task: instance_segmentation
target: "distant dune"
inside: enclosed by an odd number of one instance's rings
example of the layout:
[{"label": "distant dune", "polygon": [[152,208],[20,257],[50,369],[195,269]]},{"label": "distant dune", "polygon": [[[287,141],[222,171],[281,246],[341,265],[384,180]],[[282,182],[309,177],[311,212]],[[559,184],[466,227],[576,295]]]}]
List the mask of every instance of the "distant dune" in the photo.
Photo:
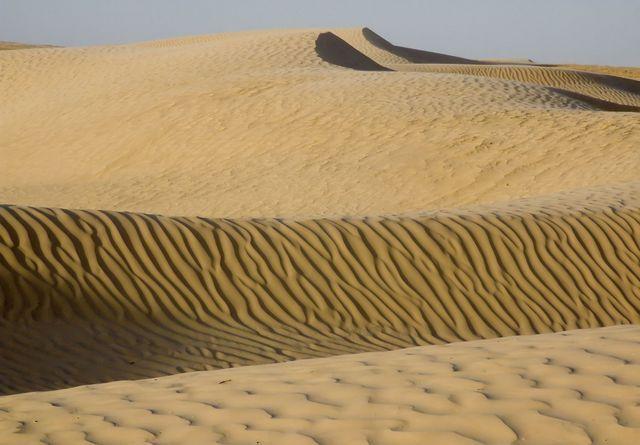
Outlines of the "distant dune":
[{"label": "distant dune", "polygon": [[624,77],[633,79],[640,80],[640,67],[617,67],[594,65],[566,65],[565,68],[586,71],[590,71],[596,73],[609,74],[614,75],[618,77]]},{"label": "distant dune", "polygon": [[636,68],[538,65],[527,61],[481,61],[397,46],[366,28],[242,32],[111,46],[0,51],[0,153],[4,168],[0,180],[0,433],[0,444],[54,443],[415,444],[634,444],[640,442],[640,333],[640,318],[640,79]]},{"label": "distant dune", "polygon": [[[531,66],[399,64],[398,57],[370,44],[360,29],[346,30],[249,32],[196,37],[121,46],[41,49],[0,53],[3,69],[0,93],[4,105],[0,141],[6,173],[0,177],[0,193],[6,203],[51,207],[138,211],[169,215],[220,217],[279,217],[360,216],[394,214],[508,200],[637,180],[640,161],[635,149],[640,143],[637,112],[609,113],[600,110],[620,106],[629,112],[639,105],[638,81],[561,69]],[[367,71],[336,65],[338,59],[369,65]]]},{"label": "distant dune", "polygon": [[29,44],[14,42],[4,41],[0,41],[0,50],[19,50],[23,49],[42,48],[48,48],[55,47],[52,45]]}]

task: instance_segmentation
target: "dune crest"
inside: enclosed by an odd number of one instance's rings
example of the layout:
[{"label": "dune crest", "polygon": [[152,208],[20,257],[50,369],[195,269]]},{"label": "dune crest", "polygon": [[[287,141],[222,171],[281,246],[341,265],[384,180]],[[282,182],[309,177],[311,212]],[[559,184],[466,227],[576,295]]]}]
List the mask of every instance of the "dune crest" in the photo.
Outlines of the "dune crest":
[{"label": "dune crest", "polygon": [[393,44],[374,32],[370,28],[364,27],[361,32],[366,41],[382,50],[395,55],[411,63],[434,64],[473,64],[478,65],[489,64],[490,62],[469,59],[438,53],[398,46]]}]

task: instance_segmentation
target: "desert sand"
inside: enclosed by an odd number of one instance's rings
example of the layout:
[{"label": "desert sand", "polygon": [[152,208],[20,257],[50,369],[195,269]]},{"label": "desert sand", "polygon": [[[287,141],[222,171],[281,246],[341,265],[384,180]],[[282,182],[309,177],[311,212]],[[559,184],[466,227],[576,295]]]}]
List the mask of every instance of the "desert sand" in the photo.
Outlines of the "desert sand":
[{"label": "desert sand", "polygon": [[639,68],[536,64],[527,60],[477,60],[397,46],[367,28],[352,29],[258,31],[200,36],[123,45],[79,48],[1,46],[0,79],[0,202],[0,444],[424,444],[640,444],[640,162],[640,73]]},{"label": "desert sand", "polygon": [[617,327],[419,347],[386,352],[374,352],[225,370],[190,373],[148,380],[108,383],[54,391],[0,397],[0,407],[9,419],[0,425],[0,434],[12,434],[7,444],[37,443],[43,439],[51,443],[81,443],[120,444],[127,443],[358,444],[491,444],[526,443],[544,444],[639,443],[640,433],[640,326]]}]

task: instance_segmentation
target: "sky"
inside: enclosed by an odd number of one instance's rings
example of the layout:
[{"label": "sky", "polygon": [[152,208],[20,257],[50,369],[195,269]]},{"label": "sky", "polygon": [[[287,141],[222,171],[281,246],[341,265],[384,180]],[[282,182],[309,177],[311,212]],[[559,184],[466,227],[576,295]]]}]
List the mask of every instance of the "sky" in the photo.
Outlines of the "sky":
[{"label": "sky", "polygon": [[471,58],[529,58],[541,63],[572,63],[640,66],[640,0],[70,0],[0,0],[0,40],[73,46],[123,43],[181,36],[253,29],[292,28],[325,28],[367,26],[395,44]]}]

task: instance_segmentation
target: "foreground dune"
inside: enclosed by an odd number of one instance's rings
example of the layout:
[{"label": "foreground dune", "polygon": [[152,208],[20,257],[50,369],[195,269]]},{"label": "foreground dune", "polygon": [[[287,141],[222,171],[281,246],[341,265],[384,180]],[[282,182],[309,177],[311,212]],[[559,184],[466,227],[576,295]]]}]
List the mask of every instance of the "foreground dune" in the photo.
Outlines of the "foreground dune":
[{"label": "foreground dune", "polygon": [[52,445],[97,443],[104,444],[274,444],[445,444],[450,445],[493,444],[638,444],[640,440],[640,326],[629,326],[459,343],[258,366],[178,375],[134,382],[118,382],[47,392],[0,397],[0,432],[4,444],[48,443]]},{"label": "foreground dune", "polygon": [[[634,444],[640,441],[639,327],[614,325],[640,323],[640,83],[633,68],[555,66],[475,60],[397,46],[367,29],[246,32],[93,48],[35,48],[0,51],[0,153],[4,168],[0,180],[0,407],[0,444],[9,443],[269,443]],[[139,382],[106,382],[149,378]]]}]

